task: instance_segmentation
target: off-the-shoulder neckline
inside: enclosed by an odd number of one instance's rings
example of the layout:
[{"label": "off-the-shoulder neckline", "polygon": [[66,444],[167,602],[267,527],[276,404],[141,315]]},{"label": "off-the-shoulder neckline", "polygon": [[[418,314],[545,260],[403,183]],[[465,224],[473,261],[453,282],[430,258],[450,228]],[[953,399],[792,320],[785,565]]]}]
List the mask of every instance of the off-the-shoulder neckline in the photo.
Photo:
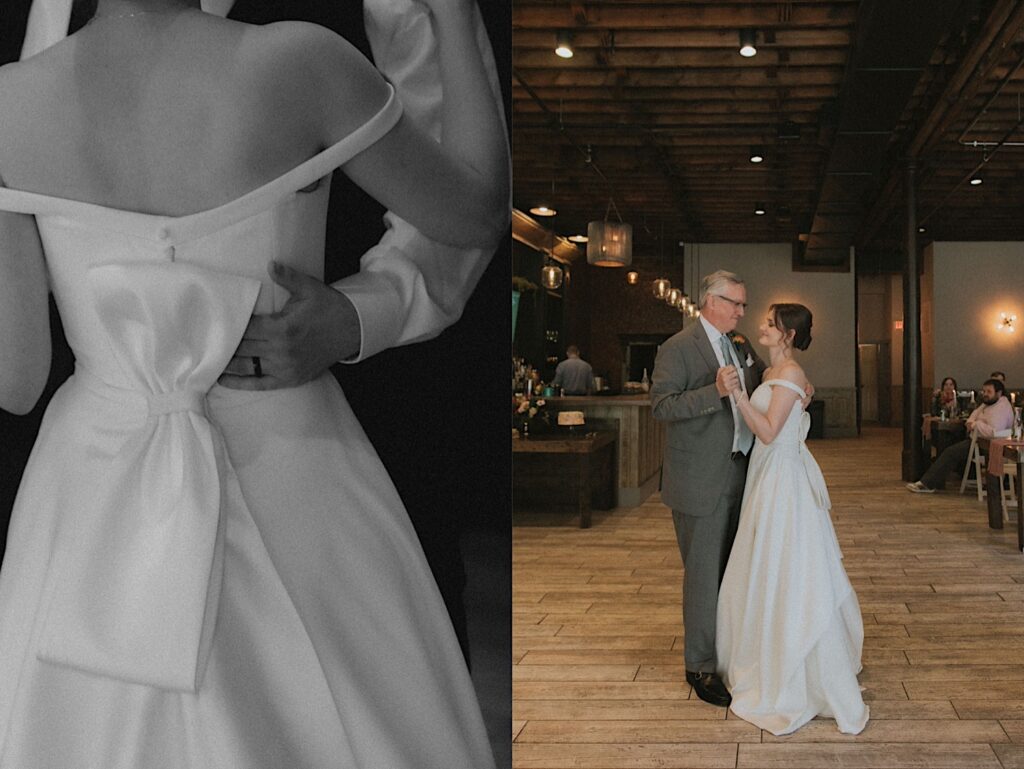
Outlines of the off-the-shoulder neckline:
[{"label": "off-the-shoulder neckline", "polygon": [[184,215],[172,215],[125,209],[103,204],[0,186],[0,210],[75,218],[80,213],[88,224],[91,220],[100,227],[116,218],[124,226],[113,229],[127,229],[142,235],[151,229],[155,238],[166,239],[172,229],[177,232],[192,231],[203,223],[224,220],[228,223],[242,219],[264,210],[264,202],[297,191],[325,175],[375,142],[398,122],[402,109],[393,87],[389,85],[389,96],[383,107],[364,124],[332,145],[278,176],[231,200],[213,207]]}]

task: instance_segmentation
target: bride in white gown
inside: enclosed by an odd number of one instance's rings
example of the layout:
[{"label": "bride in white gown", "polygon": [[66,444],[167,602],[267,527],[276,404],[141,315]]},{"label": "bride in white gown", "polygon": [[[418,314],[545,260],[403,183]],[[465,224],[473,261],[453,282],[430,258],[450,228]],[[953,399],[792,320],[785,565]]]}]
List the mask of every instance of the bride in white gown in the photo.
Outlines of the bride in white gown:
[{"label": "bride in white gown", "polygon": [[452,245],[488,244],[507,229],[507,160],[504,136],[473,39],[471,0],[427,0],[440,43],[442,79],[460,98],[444,100],[443,145],[420,133],[403,114],[391,86],[347,43],[321,28],[293,23],[253,27],[203,14],[197,0],[100,0],[94,22],[27,61],[0,70],[0,408],[27,412],[40,394],[49,364],[47,292],[55,294],[77,371],[52,399],[15,505],[0,582],[0,767],[15,769],[244,769],[485,769],[494,763],[466,666],[414,531],[380,462],[329,372],[300,387],[265,392],[232,390],[217,385],[253,312],[272,313],[286,300],[265,269],[284,254],[301,273],[322,275],[327,178],[336,166],[425,234]]},{"label": "bride in white gown", "polygon": [[804,350],[810,344],[811,312],[800,304],[775,304],[761,328],[759,342],[769,350],[770,366],[761,385],[747,398],[741,389],[733,393],[744,419],[756,437],[749,464],[738,529],[719,592],[716,642],[719,671],[732,696],[731,709],[740,717],[776,735],[791,733],[817,715],[834,718],[840,731],[857,735],[869,718],[856,677],[861,668],[863,625],[858,601],[841,562],[842,556],[829,515],[830,501],[820,469],[804,443],[810,421],[801,404],[807,382],[803,371],[793,358],[793,350]]}]

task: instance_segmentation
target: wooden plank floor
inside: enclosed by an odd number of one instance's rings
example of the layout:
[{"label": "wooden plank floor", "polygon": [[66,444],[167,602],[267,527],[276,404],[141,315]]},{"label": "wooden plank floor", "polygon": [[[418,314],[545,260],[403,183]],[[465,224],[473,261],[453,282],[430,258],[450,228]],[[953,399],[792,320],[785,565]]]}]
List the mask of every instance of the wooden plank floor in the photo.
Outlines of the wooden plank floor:
[{"label": "wooden plank floor", "polygon": [[816,720],[789,736],[780,739],[694,697],[684,680],[680,599],[681,565],[668,509],[655,497],[638,508],[595,513],[594,527],[581,531],[569,516],[516,518],[513,539],[513,766],[519,769],[775,768],[782,769],[931,769],[1024,769],[1024,557],[1017,551],[1013,525],[1000,532],[988,529],[985,508],[972,495],[910,495],[899,480],[901,432],[875,427],[857,439],[814,441],[810,445],[826,476],[834,505],[833,519],[863,612],[866,633],[861,683],[873,717],[862,735],[841,735],[830,720]]}]

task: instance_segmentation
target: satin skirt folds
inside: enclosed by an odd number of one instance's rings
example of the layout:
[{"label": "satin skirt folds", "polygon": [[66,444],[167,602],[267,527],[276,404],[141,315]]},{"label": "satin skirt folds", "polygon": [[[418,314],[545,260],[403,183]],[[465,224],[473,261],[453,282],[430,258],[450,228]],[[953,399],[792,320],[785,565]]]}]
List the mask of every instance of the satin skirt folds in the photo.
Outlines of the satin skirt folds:
[{"label": "satin skirt folds", "polygon": [[842,556],[828,512],[828,496],[817,465],[803,443],[767,447],[758,441],[752,454],[738,530],[720,591],[717,627],[717,652],[719,668],[733,698],[731,708],[737,715],[777,735],[790,733],[817,715],[834,718],[840,731],[859,734],[867,722],[868,710],[864,704],[856,676],[860,670],[864,628],[857,598],[842,566]]},{"label": "satin skirt folds", "polygon": [[220,530],[222,573],[215,624],[196,691],[148,685],[39,659],[47,580],[74,509],[95,485],[96,466],[82,459],[83,447],[97,438],[86,426],[106,421],[114,443],[124,416],[72,379],[54,397],[24,479],[11,526],[0,586],[0,765],[6,769],[140,769],[306,768],[486,769],[494,764],[473,690],[445,611],[409,521],[386,474],[332,377],[326,376],[298,389],[270,393],[240,393],[214,388],[204,406],[223,451],[220,473],[234,479],[222,496]]}]

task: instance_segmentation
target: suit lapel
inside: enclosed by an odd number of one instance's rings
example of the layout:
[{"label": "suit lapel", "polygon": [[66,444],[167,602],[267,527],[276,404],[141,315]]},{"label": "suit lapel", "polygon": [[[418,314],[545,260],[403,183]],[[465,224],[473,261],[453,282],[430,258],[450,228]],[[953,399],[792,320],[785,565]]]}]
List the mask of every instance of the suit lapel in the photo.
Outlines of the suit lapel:
[{"label": "suit lapel", "polygon": [[720,365],[711,344],[703,324],[698,321],[695,328],[694,339],[697,348],[712,373],[716,373]]}]

